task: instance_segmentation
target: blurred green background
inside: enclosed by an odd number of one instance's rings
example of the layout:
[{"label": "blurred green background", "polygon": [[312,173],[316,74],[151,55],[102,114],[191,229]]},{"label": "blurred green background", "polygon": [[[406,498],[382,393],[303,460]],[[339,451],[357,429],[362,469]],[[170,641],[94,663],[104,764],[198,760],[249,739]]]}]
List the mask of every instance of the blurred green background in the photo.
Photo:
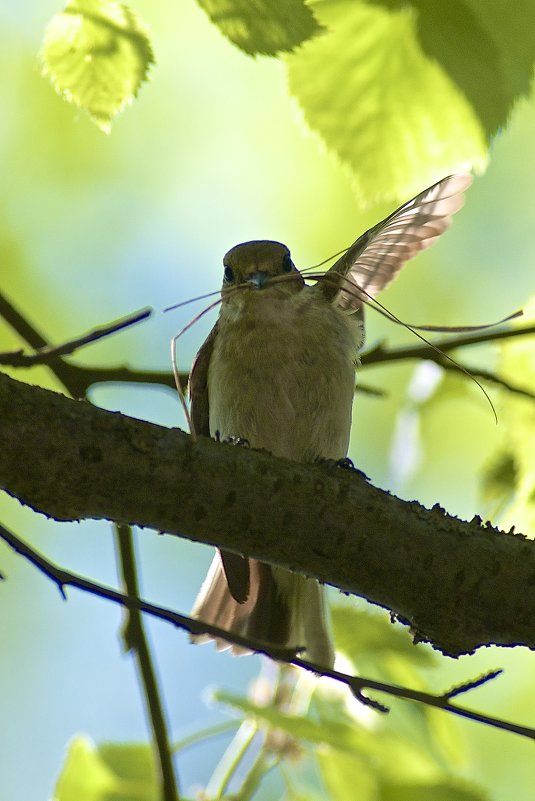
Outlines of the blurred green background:
[{"label": "blurred green background", "polygon": [[[62,101],[40,75],[37,56],[46,22],[59,9],[56,2],[1,4],[1,118],[0,272],[3,291],[48,338],[56,343],[148,304],[156,309],[219,288],[222,254],[239,241],[265,237],[288,243],[298,267],[310,266],[346,245],[392,209],[386,206],[361,211],[356,203],[349,175],[303,126],[296,105],[288,98],[282,65],[274,60],[248,58],[227,42],[194,3],[136,1],[135,8],[150,26],[157,63],[139,98],[117,121],[110,136],[103,135],[85,116]],[[80,731],[100,740],[144,740],[147,732],[132,662],[119,651],[120,612],[103,601],[72,591],[66,604],[51,583],[0,543],[0,566],[7,580],[0,585],[0,797],[36,801],[50,796],[68,739]],[[470,188],[467,205],[444,240],[414,263],[380,299],[408,322],[452,325],[486,323],[520,308],[535,289],[533,203],[535,172],[533,101],[522,101],[492,149],[490,169]],[[419,440],[410,418],[409,385],[415,365],[367,369],[361,380],[387,390],[385,400],[357,395],[350,457],[380,486],[466,518],[486,512],[479,496],[479,473],[505,435],[478,389],[464,381],[449,379],[441,398],[424,409]],[[207,701],[207,686],[216,685],[238,690],[259,670],[257,658],[235,659],[189,644],[185,635],[165,625],[148,621],[176,739],[222,717]],[[61,565],[111,584],[116,581],[111,532],[107,523],[54,524],[2,495],[0,519]],[[534,725],[533,655],[523,650],[488,649],[456,661],[443,658],[430,679],[437,692],[495,666],[506,666],[505,675],[467,700],[470,706],[529,725]],[[493,801],[531,801],[535,779],[532,743],[467,722],[455,723],[465,756],[460,773],[486,786]],[[212,556],[209,548],[144,531],[138,537],[144,597],[187,613]],[[169,339],[194,313],[189,306],[88,348],[75,358],[86,364],[123,364],[152,369],[169,369]],[[169,426],[185,426],[175,394],[162,388],[120,385],[98,387],[91,398],[99,405]],[[186,752],[178,763],[184,789],[204,783],[223,746],[219,740]],[[201,321],[179,342],[179,366],[186,370],[214,320],[214,313]],[[412,341],[409,333],[368,312],[368,345],[386,337],[389,343]],[[490,347],[464,354],[469,364],[491,366],[495,357]],[[50,388],[59,388],[45,369],[15,375]],[[19,348],[21,343],[0,320],[0,351]]]}]

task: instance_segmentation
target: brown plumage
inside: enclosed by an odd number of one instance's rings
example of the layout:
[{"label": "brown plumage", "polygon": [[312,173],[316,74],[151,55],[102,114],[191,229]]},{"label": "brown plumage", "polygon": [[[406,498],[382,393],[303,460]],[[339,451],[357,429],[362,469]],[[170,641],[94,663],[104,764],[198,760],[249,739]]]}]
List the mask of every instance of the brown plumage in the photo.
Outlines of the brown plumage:
[{"label": "brown plumage", "polygon": [[[291,261],[289,250],[278,242],[256,241],[239,244],[225,255],[220,317],[196,357],[190,377],[191,414],[194,431],[201,435],[246,438],[252,446],[295,461],[311,462],[319,458],[339,460],[346,455],[349,442],[357,352],[363,341],[362,306],[368,296],[374,296],[393,279],[407,260],[434,241],[448,227],[452,215],[462,204],[462,194],[472,181],[468,175],[451,176],[430,187],[359,238],[315,285],[307,286]],[[332,665],[334,658],[323,589],[317,581],[235,554],[220,552],[216,555],[191,613],[197,618],[239,634],[282,646],[305,647],[308,658],[323,665]],[[204,635],[193,639],[200,642],[211,638]],[[218,647],[229,647],[224,641],[218,641]]]}]

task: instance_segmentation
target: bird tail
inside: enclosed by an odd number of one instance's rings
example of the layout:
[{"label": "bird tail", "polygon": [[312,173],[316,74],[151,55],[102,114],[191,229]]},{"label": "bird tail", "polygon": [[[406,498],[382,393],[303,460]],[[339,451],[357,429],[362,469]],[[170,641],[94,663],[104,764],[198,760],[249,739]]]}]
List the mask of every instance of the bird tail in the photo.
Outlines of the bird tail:
[{"label": "bird tail", "polygon": [[[331,667],[335,661],[324,589],[315,579],[309,579],[280,568],[276,568],[256,560],[249,560],[250,578],[249,596],[244,603],[238,603],[229,592],[219,553],[216,554],[192,610],[192,617],[230,632],[274,645],[290,648],[305,648],[304,657],[325,667]],[[214,639],[218,650],[230,649],[235,655],[250,653],[247,648],[230,644],[222,638],[218,638],[208,634],[191,636],[192,641],[200,644]]]}]

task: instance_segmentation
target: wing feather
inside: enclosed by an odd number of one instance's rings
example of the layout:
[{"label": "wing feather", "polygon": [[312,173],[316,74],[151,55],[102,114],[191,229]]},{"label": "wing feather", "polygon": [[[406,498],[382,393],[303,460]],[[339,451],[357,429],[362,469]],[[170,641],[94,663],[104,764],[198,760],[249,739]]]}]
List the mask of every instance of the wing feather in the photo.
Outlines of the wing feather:
[{"label": "wing feather", "polygon": [[399,208],[384,220],[362,235],[329,270],[318,286],[329,300],[335,300],[341,308],[357,310],[368,296],[373,297],[391,282],[407,261],[434,243],[450,225],[453,214],[461,208],[464,202],[464,193],[473,181],[471,175],[458,175],[448,176],[427,189]]},{"label": "wing feather", "polygon": [[[194,361],[189,380],[189,390],[193,433],[197,435],[210,436],[208,384],[208,372],[215,341],[218,331],[218,324],[216,323],[201,347]],[[231,595],[239,604],[243,604],[249,596],[250,588],[250,577],[249,560],[241,555],[220,550],[221,562]]]}]

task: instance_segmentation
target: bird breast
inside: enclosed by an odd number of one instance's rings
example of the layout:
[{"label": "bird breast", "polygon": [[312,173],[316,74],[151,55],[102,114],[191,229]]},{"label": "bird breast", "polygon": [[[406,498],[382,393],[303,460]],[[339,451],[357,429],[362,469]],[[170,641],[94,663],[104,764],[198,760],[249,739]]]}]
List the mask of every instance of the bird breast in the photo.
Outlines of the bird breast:
[{"label": "bird breast", "polygon": [[348,449],[354,388],[356,352],[362,341],[362,328],[359,322],[328,302],[311,286],[297,293],[283,297],[269,289],[249,290],[237,299],[239,303],[228,302],[222,306],[218,331],[208,371],[208,390],[210,431],[213,437],[217,430],[222,437],[237,436],[246,438],[252,447],[268,450],[275,455],[299,461],[311,461],[319,457],[338,459],[344,457]]}]

